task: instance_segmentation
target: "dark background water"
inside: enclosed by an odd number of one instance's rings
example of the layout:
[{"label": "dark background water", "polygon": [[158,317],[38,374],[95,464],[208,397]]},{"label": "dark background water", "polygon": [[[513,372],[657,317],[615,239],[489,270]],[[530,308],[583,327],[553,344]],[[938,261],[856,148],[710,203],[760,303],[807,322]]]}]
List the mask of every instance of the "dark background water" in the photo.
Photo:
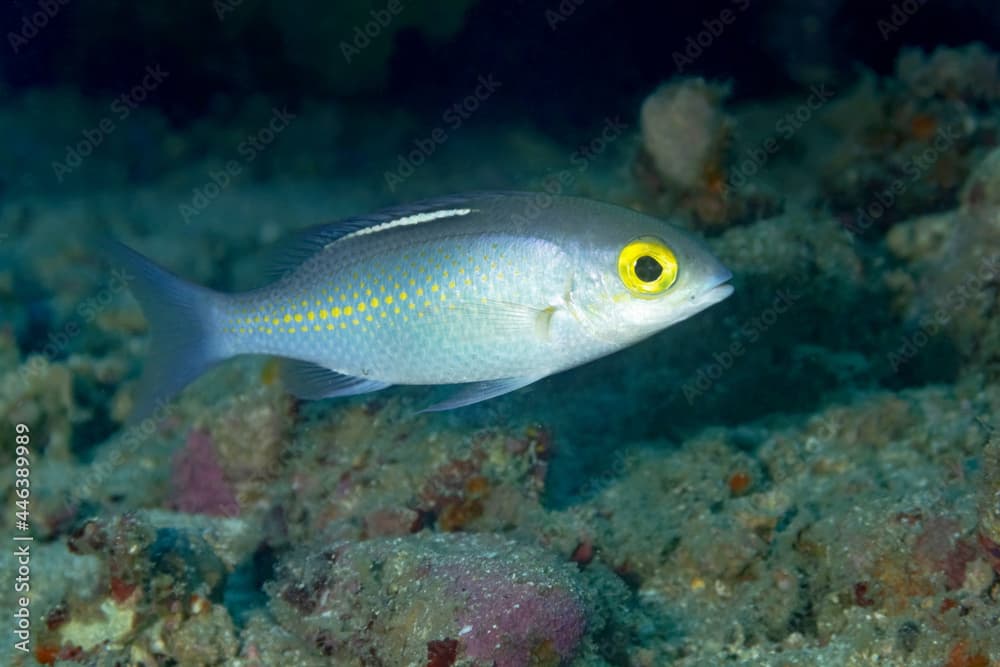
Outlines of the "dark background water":
[{"label": "dark background water", "polygon": [[[351,64],[355,74],[344,73],[341,44],[354,44],[355,30],[374,20],[368,12],[387,12],[391,3],[268,2],[264,0],[154,0],[136,3],[116,0],[15,0],[0,7],[7,45],[0,52],[0,74],[14,89],[42,85],[70,85],[90,94],[118,94],[132,85],[146,63],[157,63],[184,83],[157,90],[152,101],[181,126],[203,115],[236,108],[251,96],[261,95],[296,106],[310,100],[406,106],[409,111],[439,114],[442,97],[465,95],[478,75],[493,73],[505,82],[504,98],[483,111],[487,117],[526,117],[555,135],[591,125],[594,104],[605,114],[610,99],[632,114],[642,96],[676,70],[674,53],[697,54],[683,73],[732,80],[735,100],[790,92],[814,80],[833,81],[854,75],[859,63],[882,74],[890,70],[901,46],[959,45],[979,40],[994,48],[1000,45],[1000,17],[990,0],[870,2],[863,0],[716,0],[694,3],[649,2],[642,0],[489,0],[439,3],[398,1],[388,29],[373,31],[376,49],[362,48]],[[10,34],[33,34],[25,19],[42,28],[15,54]],[[442,24],[455,27],[442,36],[426,26]],[[420,16],[421,25],[394,27]],[[726,10],[733,15],[729,24],[719,22]]]}]

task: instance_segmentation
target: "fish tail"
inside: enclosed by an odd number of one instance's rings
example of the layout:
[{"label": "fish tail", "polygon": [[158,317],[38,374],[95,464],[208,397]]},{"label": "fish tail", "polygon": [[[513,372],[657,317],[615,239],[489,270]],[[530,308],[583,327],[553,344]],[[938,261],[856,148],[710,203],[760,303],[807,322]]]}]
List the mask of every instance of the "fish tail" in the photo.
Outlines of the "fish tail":
[{"label": "fish tail", "polygon": [[130,423],[146,418],[182,389],[225,357],[217,348],[211,326],[216,303],[224,295],[185,281],[119,241],[109,241],[105,246],[105,254],[123,273],[126,281],[143,310],[150,327],[149,348],[134,407],[129,419]]}]

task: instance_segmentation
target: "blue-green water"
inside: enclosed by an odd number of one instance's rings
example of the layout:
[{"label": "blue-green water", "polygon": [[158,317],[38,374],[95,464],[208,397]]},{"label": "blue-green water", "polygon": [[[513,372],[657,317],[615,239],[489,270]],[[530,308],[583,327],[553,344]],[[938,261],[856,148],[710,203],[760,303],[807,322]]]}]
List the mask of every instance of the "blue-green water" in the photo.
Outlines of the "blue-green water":
[{"label": "blue-green water", "polygon": [[[1000,440],[996,434],[1000,332],[1000,43],[994,9],[986,3],[720,2],[681,8],[604,1],[297,4],[229,0],[211,3],[13,3],[0,9],[5,35],[0,60],[0,489],[6,638],[2,664],[259,665],[1000,665],[996,623],[1000,599]],[[130,292],[135,277],[102,258],[107,238],[122,240],[191,282],[233,293],[266,284],[273,248],[302,228],[429,197],[483,190],[531,190],[543,216],[552,195],[580,195],[662,218],[702,238],[733,274],[730,298],[632,347],[489,401],[446,413],[419,413],[448,390],[399,386],[366,396],[309,402],[290,396],[274,358],[244,357],[221,364],[138,423],[128,424],[148,355],[148,323]]]}]

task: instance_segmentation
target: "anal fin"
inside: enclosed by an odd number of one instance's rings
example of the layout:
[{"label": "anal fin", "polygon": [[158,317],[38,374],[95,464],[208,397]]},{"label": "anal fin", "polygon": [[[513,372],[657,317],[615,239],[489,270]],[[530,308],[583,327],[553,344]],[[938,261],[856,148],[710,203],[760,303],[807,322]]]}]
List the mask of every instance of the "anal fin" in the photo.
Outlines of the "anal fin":
[{"label": "anal fin", "polygon": [[493,398],[516,390],[538,381],[546,376],[529,376],[527,377],[512,377],[472,383],[461,385],[459,390],[449,398],[425,408],[419,412],[429,412],[444,411],[466,406]]},{"label": "anal fin", "polygon": [[341,396],[357,395],[377,391],[391,385],[387,383],[341,374],[314,363],[291,359],[286,359],[282,361],[281,378],[288,391],[302,399],[313,400]]}]

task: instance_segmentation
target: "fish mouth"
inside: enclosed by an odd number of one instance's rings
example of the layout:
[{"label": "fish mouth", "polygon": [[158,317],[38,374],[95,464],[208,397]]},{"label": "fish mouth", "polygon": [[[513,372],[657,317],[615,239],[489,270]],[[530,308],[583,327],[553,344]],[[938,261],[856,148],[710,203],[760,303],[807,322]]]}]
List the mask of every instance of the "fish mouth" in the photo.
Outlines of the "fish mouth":
[{"label": "fish mouth", "polygon": [[693,298],[694,303],[703,308],[708,307],[722,301],[732,294],[734,290],[733,286],[727,283],[733,277],[731,272],[727,269],[722,269],[706,289],[705,289]]},{"label": "fish mouth", "polygon": [[702,302],[706,305],[713,305],[725,299],[733,293],[734,287],[728,284],[724,284],[710,289],[702,295]]}]

